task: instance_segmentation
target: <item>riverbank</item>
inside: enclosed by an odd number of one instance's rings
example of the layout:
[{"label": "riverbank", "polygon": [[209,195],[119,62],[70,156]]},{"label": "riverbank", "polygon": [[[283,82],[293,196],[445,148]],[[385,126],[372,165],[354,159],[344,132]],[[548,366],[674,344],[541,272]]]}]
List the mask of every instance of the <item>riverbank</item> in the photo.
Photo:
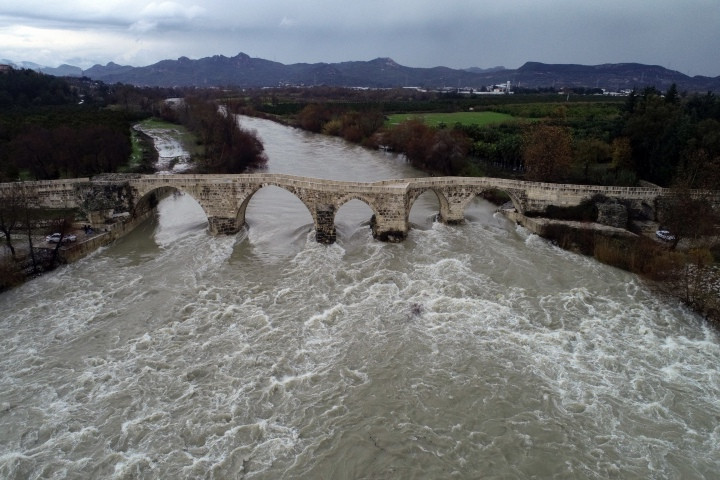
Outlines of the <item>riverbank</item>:
[{"label": "riverbank", "polygon": [[[88,222],[78,222],[66,235],[74,235],[77,240],[59,245],[47,242],[44,235],[32,235],[32,254],[26,244],[15,245],[15,256],[11,255],[10,250],[4,245],[0,250],[0,292],[19,285],[28,280],[67,264],[75,262],[91,254],[101,248],[109,245],[131,232],[140,224],[155,214],[154,210],[150,210],[136,217],[119,216],[90,230],[81,227]],[[17,237],[27,241],[26,233]]]},{"label": "riverbank", "polygon": [[500,208],[499,211],[509,219],[533,233],[551,241],[563,249],[594,258],[602,263],[622,269],[638,275],[647,281],[650,286],[661,294],[677,299],[720,328],[720,269],[707,249],[696,248],[686,245],[683,250],[674,251],[664,242],[654,237],[654,229],[637,234],[625,229],[589,222],[568,221],[537,217],[528,217],[510,208]]},{"label": "riverbank", "polygon": [[61,246],[59,250],[62,263],[72,263],[92,253],[100,248],[107,246],[128,234],[144,221],[153,216],[155,212],[150,210],[134,218],[129,216],[123,217],[119,217],[112,223],[107,224],[102,231],[95,234],[86,235],[85,238],[77,242]]},{"label": "riverbank", "polygon": [[[44,236],[48,233],[53,233],[51,227],[42,221],[32,227],[35,232],[29,241],[26,233],[12,234],[15,256],[5,244],[0,250],[0,291],[6,290],[65,264],[72,263],[121,238],[152,215],[154,211],[150,211],[132,218],[129,212],[122,213],[106,218],[84,218],[76,212],[71,215],[74,219],[72,229],[64,233],[76,235],[77,240],[60,245],[47,243]],[[191,134],[181,126],[150,119],[139,123],[133,126],[136,136],[128,170],[135,172],[167,174],[184,173],[189,171],[192,166],[190,146],[193,142]],[[89,225],[92,229],[91,235],[84,227]]]}]

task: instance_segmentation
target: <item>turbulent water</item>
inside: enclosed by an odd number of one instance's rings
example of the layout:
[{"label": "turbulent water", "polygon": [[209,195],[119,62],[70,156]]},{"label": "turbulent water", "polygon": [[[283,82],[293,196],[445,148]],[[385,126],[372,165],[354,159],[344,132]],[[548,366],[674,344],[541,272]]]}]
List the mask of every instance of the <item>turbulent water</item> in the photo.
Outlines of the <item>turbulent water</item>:
[{"label": "turbulent water", "polygon": [[163,174],[182,173],[186,171],[191,167],[190,160],[190,154],[183,146],[181,139],[184,135],[179,129],[170,129],[142,124],[137,124],[134,128],[144,133],[153,139],[153,142],[158,152],[158,159],[155,166],[156,171]]},{"label": "turbulent water", "polygon": [[[315,244],[311,216],[299,200],[277,187],[266,187],[253,198],[247,210],[248,230],[231,237],[209,237],[201,208],[188,196],[170,197],[159,205],[159,217],[103,251],[0,296],[0,478],[246,478],[250,479],[521,478],[717,478],[720,467],[720,337],[701,320],[673,302],[653,295],[635,276],[561,250],[511,224],[480,199],[468,209],[466,225],[448,226],[432,222],[439,205],[431,192],[422,196],[412,210],[413,230],[401,245],[373,241],[368,224],[370,208],[356,200],[338,211],[338,242],[330,246]],[[421,175],[396,158],[259,120],[243,119],[244,126],[257,129],[269,154],[269,171],[348,180],[371,180]]]}]

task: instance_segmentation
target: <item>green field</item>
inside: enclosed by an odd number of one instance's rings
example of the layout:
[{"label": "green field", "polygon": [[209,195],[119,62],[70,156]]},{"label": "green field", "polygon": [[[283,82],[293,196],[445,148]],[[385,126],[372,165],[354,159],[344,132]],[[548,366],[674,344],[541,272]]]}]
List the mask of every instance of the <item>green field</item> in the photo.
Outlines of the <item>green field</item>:
[{"label": "green field", "polygon": [[394,114],[389,116],[388,125],[395,125],[411,119],[419,119],[431,126],[438,126],[443,123],[448,126],[452,126],[458,123],[465,125],[477,125],[481,126],[491,124],[515,120],[515,117],[508,114],[486,111],[482,112],[468,112],[446,113],[408,114]]}]

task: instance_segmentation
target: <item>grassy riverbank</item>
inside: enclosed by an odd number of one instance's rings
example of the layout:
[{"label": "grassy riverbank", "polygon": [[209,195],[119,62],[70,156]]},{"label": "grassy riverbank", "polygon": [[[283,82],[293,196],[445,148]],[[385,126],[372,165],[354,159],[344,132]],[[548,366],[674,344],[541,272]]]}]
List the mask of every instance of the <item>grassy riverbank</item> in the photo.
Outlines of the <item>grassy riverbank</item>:
[{"label": "grassy riverbank", "polygon": [[510,121],[517,121],[518,119],[508,114],[490,111],[482,111],[480,112],[468,111],[466,112],[442,113],[410,114],[404,113],[389,115],[386,124],[390,126],[399,124],[408,120],[417,119],[421,120],[426,124],[433,127],[446,126],[452,126],[458,124],[469,126],[471,125],[482,126],[497,124]]},{"label": "grassy riverbank", "polygon": [[154,173],[154,166],[157,162],[158,158],[158,153],[154,146],[153,139],[145,133],[137,129],[133,128],[131,132],[131,137],[132,151],[127,166],[118,170],[122,173]]}]

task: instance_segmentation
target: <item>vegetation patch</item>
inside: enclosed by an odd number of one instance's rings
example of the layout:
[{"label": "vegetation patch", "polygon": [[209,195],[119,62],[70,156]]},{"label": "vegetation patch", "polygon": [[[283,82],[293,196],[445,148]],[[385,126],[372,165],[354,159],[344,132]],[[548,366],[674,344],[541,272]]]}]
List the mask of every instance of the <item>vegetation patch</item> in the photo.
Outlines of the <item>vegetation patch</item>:
[{"label": "vegetation patch", "polygon": [[232,106],[226,106],[227,112],[220,111],[217,103],[211,99],[188,96],[184,98],[182,108],[177,108],[165,102],[159,116],[175,129],[181,124],[195,139],[195,148],[190,150],[196,158],[195,173],[243,173],[249,170],[262,167],[268,162],[262,143],[255,133],[244,129],[239,126],[234,115],[238,111]]},{"label": "vegetation patch", "polygon": [[396,125],[411,119],[420,120],[426,124],[433,127],[453,126],[457,124],[464,125],[476,125],[481,126],[517,120],[511,114],[489,111],[482,111],[480,112],[431,113],[421,114],[411,114],[403,113],[390,115],[386,123],[389,125]]},{"label": "vegetation patch", "polygon": [[550,98],[542,102],[527,101],[523,103],[500,105],[495,105],[490,107],[493,111],[507,114],[518,117],[541,119],[539,118],[586,119],[617,118],[619,115],[619,108],[621,100],[607,101],[605,96],[602,101],[562,102],[558,102],[557,99]]},{"label": "vegetation patch", "polygon": [[174,129],[178,130],[179,129],[184,130],[184,128],[175,123],[157,118],[156,117],[152,117],[139,122],[139,124],[142,128],[165,129]]},{"label": "vegetation patch", "polygon": [[158,159],[158,153],[154,146],[154,141],[150,136],[143,132],[133,128],[131,131],[132,152],[127,166],[118,170],[123,173],[154,173],[155,169],[154,167]]}]

